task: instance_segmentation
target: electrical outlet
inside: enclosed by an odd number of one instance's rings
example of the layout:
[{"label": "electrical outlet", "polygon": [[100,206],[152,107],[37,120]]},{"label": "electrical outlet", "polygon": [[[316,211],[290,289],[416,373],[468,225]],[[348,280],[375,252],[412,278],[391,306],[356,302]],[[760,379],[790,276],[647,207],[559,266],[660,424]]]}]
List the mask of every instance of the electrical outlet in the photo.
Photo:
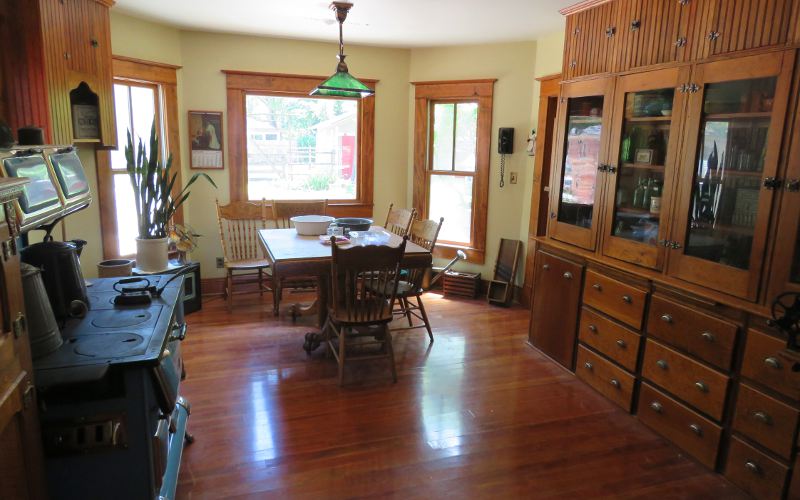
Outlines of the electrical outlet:
[{"label": "electrical outlet", "polygon": [[224,266],[224,258],[222,257],[217,257],[216,260],[216,267],[219,268],[223,268]]},{"label": "electrical outlet", "polygon": [[517,172],[510,172],[510,184],[517,184],[518,178],[518,176]]}]

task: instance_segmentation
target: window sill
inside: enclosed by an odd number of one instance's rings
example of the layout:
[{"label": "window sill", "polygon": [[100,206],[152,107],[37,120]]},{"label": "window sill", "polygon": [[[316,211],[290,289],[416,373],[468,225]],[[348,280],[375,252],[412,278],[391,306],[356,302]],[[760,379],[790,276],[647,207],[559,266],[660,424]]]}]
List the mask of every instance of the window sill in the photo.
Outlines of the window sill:
[{"label": "window sill", "polygon": [[[364,203],[356,201],[348,202],[337,202],[333,201],[328,203],[327,211],[327,215],[337,217],[362,217],[373,218],[373,212],[374,204],[370,203]],[[268,200],[267,207],[270,211],[272,209],[271,200]],[[262,200],[249,200],[257,203]],[[304,201],[302,200],[288,200],[291,201]]]},{"label": "window sill", "polygon": [[451,259],[455,257],[458,250],[462,250],[467,256],[467,262],[474,264],[485,264],[485,249],[472,248],[467,246],[443,243],[437,243],[432,256],[439,258]]}]

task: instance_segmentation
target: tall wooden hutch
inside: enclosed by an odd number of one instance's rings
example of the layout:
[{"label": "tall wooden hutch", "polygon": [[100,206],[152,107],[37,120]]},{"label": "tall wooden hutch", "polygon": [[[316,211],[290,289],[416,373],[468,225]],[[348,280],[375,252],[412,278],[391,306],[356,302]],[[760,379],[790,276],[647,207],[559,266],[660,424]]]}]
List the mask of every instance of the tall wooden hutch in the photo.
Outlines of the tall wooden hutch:
[{"label": "tall wooden hutch", "polygon": [[566,9],[566,44],[552,156],[547,236],[537,238],[529,341],[703,464],[724,474],[734,483],[757,498],[782,498],[799,487],[798,424],[800,413],[800,372],[793,372],[784,334],[767,323],[778,295],[800,289],[800,0],[594,0]]}]

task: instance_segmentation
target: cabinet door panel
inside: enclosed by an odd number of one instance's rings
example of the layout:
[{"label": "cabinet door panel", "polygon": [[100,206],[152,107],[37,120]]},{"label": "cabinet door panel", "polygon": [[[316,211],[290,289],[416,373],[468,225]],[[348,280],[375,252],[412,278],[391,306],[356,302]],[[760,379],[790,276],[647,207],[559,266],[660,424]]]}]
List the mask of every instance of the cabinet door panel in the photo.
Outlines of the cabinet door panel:
[{"label": "cabinet door panel", "polygon": [[681,17],[680,36],[686,39],[684,48],[679,49],[679,61],[695,61],[708,57],[713,43],[715,19],[718,6],[718,0],[692,0],[683,6]]},{"label": "cabinet door panel", "polygon": [[715,34],[710,44],[710,54],[715,55],[761,47],[780,45],[785,44],[789,36],[789,22],[792,15],[792,0],[716,0],[716,9],[713,26],[711,31]]},{"label": "cabinet door panel", "polygon": [[[539,251],[536,260],[536,281],[534,287],[531,315],[530,336],[531,343],[565,367],[573,369],[577,330],[577,325],[583,268],[580,264]],[[557,310],[559,314],[552,314]]]},{"label": "cabinet door panel", "polygon": [[675,90],[679,83],[688,81],[688,69],[672,68],[620,77],[616,85],[610,155],[613,159],[611,174],[607,176],[603,254],[651,268],[662,269],[666,248],[658,242],[666,240],[673,190],[673,181],[677,163],[680,134],[676,132],[682,119],[686,95]]},{"label": "cabinet door panel", "polygon": [[698,90],[689,97],[683,152],[684,168],[680,175],[679,190],[681,197],[671,233],[673,242],[667,272],[679,278],[739,297],[756,300],[774,191],[770,182],[776,175],[787,105],[793,59],[792,51],[785,51],[696,65],[692,79]]},{"label": "cabinet door panel", "polygon": [[567,49],[564,61],[564,74],[566,80],[582,76],[609,72],[613,69],[614,52],[617,39],[613,31],[607,30],[615,30],[615,19],[614,14],[615,2],[610,2],[568,16],[566,38]]},{"label": "cabinet door panel", "polygon": [[565,84],[562,89],[558,113],[557,150],[554,160],[554,177],[557,190],[551,201],[549,233],[553,238],[593,250],[595,246],[599,214],[595,208],[601,202],[602,186],[599,168],[607,162],[607,131],[611,123],[611,101],[613,80],[608,78]]}]

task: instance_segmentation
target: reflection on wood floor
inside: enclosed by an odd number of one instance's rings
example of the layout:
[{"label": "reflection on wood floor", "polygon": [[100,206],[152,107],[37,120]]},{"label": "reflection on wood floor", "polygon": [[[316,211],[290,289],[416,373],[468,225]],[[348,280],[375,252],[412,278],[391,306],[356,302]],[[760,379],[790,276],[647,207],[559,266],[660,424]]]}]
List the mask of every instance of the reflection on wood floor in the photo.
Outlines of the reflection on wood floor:
[{"label": "reflection on wood floor", "polygon": [[233,313],[227,313],[223,299],[207,299],[203,310],[187,317],[191,329],[183,346],[188,375],[182,390],[193,406],[189,427],[197,439],[185,451],[178,489],[179,498],[215,498],[236,496],[288,498],[378,497],[415,498],[501,498],[590,497],[737,498],[740,494],[730,483],[691,461],[662,439],[567,372],[525,344],[528,310],[490,307],[484,301],[450,300],[429,292],[424,297],[437,340],[430,346],[424,329],[394,335],[399,383],[392,385],[386,360],[351,367],[346,374],[347,387],[338,388],[336,363],[320,348],[309,357],[302,349],[303,334],[312,329],[316,318],[300,318],[295,325],[287,313],[276,320],[271,314],[271,296],[237,296]]}]

